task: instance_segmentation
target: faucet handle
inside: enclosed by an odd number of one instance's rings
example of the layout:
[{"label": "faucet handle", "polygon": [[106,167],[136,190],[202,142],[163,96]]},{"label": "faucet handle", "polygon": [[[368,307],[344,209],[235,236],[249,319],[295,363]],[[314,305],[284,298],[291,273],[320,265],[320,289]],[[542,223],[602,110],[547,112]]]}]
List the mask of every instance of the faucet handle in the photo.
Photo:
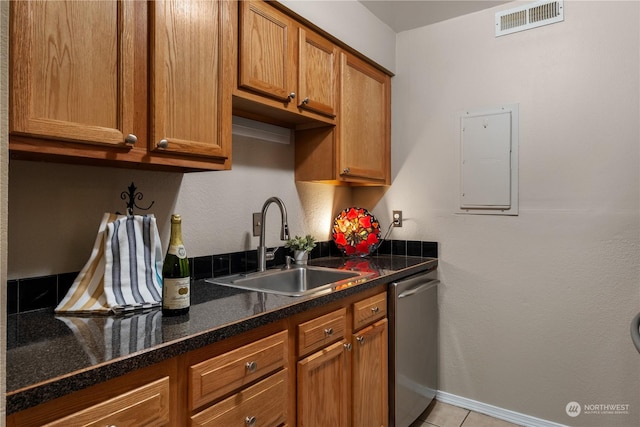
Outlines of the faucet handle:
[{"label": "faucet handle", "polygon": [[271,261],[275,259],[275,254],[279,248],[280,247],[276,247],[271,251],[270,251],[267,249],[265,253],[265,258],[267,261]]}]

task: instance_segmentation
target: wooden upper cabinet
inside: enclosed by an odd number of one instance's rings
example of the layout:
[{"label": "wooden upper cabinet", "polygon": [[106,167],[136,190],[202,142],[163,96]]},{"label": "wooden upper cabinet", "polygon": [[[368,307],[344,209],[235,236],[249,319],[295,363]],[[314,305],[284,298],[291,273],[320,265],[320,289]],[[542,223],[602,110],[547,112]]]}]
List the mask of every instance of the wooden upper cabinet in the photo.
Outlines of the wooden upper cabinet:
[{"label": "wooden upper cabinet", "polygon": [[238,67],[239,71],[238,87],[245,88],[281,102],[295,102],[296,93],[295,37],[296,24],[291,18],[262,1],[240,1],[239,6],[240,30]]},{"label": "wooden upper cabinet", "polygon": [[237,48],[238,73],[234,104],[240,115],[249,113],[251,117],[266,117],[287,124],[295,125],[316,122],[333,124],[337,109],[338,59],[338,48],[330,40],[307,28],[271,4],[260,0],[246,0],[239,2],[238,20],[239,24]]},{"label": "wooden upper cabinet", "polygon": [[335,117],[337,106],[337,91],[339,67],[338,58],[338,48],[328,40],[309,30],[300,27],[299,32],[298,90],[299,98],[298,104],[300,108],[311,110],[330,117]]},{"label": "wooden upper cabinet", "polygon": [[153,18],[152,25],[151,124],[150,150],[196,156],[229,158],[231,154],[231,126],[230,89],[224,78],[232,73],[231,69],[224,70],[228,63],[224,61],[220,52],[225,52],[232,40],[223,33],[228,29],[229,11],[229,1],[214,1],[158,0],[150,3],[150,14]]},{"label": "wooden upper cabinet", "polygon": [[80,2],[76,1],[11,1],[11,50],[10,133],[83,143],[126,147],[125,140],[129,134],[134,134],[134,81],[133,76],[135,31],[134,2],[122,1]]},{"label": "wooden upper cabinet", "polygon": [[387,185],[391,184],[390,147],[390,100],[391,80],[389,75],[350,53],[342,51],[339,53],[340,81],[338,98],[339,104],[336,127],[319,127],[296,130],[295,171],[295,180],[300,181],[315,181],[335,184],[364,185]]},{"label": "wooden upper cabinet", "polygon": [[236,6],[232,0],[211,1],[163,0],[148,2],[133,0],[69,1],[18,1],[10,3],[10,130],[9,149],[13,159],[65,161],[75,163],[142,167],[150,169],[189,170],[229,169],[231,165],[231,84],[234,75],[233,48],[235,26],[230,22]]},{"label": "wooden upper cabinet", "polygon": [[362,60],[348,53],[341,52],[340,66],[341,70],[340,101],[340,118],[337,129],[338,133],[336,137],[339,151],[337,171],[341,179],[346,181],[390,184],[390,77]]}]

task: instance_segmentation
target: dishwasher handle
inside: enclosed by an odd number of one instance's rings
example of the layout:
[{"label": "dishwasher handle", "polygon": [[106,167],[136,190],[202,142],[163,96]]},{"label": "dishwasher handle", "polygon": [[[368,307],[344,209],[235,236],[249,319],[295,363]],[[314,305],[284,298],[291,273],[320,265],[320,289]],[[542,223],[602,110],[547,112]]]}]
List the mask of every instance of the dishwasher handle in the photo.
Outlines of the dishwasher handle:
[{"label": "dishwasher handle", "polygon": [[428,289],[438,285],[440,281],[436,279],[432,279],[421,283],[411,288],[404,291],[398,295],[398,299],[412,296],[422,292]]}]

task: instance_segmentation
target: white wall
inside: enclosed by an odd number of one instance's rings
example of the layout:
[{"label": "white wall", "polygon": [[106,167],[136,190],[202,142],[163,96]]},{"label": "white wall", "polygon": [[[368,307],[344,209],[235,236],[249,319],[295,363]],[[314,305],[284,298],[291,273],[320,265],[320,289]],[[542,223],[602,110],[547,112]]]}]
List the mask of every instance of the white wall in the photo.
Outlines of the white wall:
[{"label": "white wall", "polygon": [[[640,106],[640,2],[565,1],[565,22],[495,39],[492,9],[397,35],[397,73],[393,81],[393,184],[375,210],[403,209],[405,226],[394,231],[397,237],[440,241],[441,309],[440,390],[557,423],[585,426],[640,426],[640,357],[632,345],[629,334],[630,321],[640,308],[640,132],[639,128]],[[520,213],[519,217],[455,215],[457,165],[454,117],[459,110],[518,102],[520,107]],[[566,416],[565,407],[571,400],[583,404],[630,404],[629,415],[581,414],[578,419]],[[361,190],[356,197],[363,199],[379,190]]]},{"label": "white wall", "polygon": [[[119,196],[133,181],[144,197],[137,205],[146,207],[153,201],[154,205],[148,212],[156,215],[164,250],[168,242],[170,214],[176,212],[183,216],[183,235],[189,257],[255,249],[259,239],[252,236],[252,212],[259,212],[267,198],[278,195],[286,204],[291,233],[303,235],[309,232],[321,240],[329,240],[329,230],[334,213],[349,204],[350,190],[320,184],[294,183],[294,146],[233,137],[233,167],[231,171],[205,172],[184,174],[19,161],[11,161],[9,188],[9,240],[8,273],[9,279],[79,271],[88,259],[102,215],[106,212],[125,211],[125,203]],[[268,208],[266,226],[266,242],[268,246],[279,246],[280,213],[276,206]]]}]

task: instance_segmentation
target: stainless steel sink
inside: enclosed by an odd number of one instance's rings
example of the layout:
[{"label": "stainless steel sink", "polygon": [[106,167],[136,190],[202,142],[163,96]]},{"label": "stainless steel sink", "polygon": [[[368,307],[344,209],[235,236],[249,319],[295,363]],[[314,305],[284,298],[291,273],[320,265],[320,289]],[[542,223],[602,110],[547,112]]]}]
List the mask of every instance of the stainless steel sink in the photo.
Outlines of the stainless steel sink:
[{"label": "stainless steel sink", "polygon": [[268,293],[290,296],[304,296],[346,285],[360,283],[373,274],[312,266],[293,266],[288,269],[275,269],[245,274],[239,274],[217,278],[206,279],[205,281],[213,284]]}]

